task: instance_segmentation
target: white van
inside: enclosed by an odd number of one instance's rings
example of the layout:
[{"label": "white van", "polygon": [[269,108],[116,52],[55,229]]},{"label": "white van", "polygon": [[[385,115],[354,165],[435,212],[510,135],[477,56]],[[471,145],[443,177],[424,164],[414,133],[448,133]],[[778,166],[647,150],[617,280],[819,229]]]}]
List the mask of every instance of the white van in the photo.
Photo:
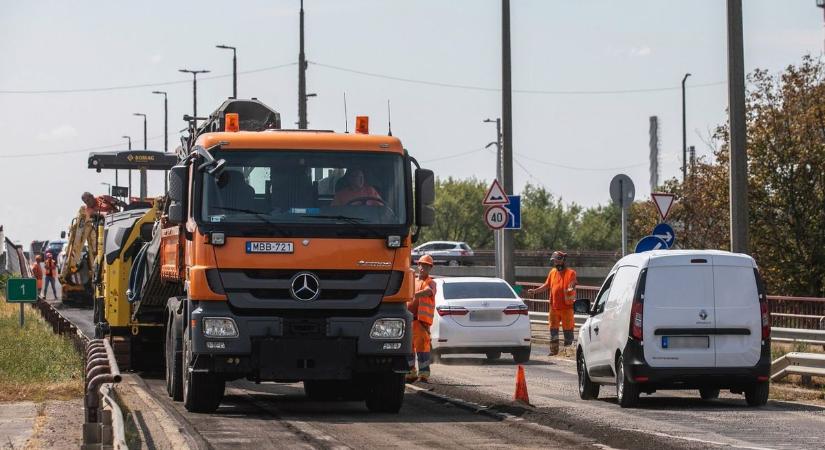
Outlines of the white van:
[{"label": "white van", "polygon": [[660,250],[628,255],[617,262],[605,280],[593,304],[584,299],[577,300],[574,306],[577,312],[591,315],[580,329],[577,357],[580,398],[587,399],[597,398],[600,384],[615,385],[619,404],[624,408],[637,404],[640,392],[651,394],[659,389],[699,389],[702,399],[718,398],[720,388],[745,395],[748,406],[762,406],[768,401],[770,368],[770,328],[766,295],[754,260],[748,255],[706,250]]}]

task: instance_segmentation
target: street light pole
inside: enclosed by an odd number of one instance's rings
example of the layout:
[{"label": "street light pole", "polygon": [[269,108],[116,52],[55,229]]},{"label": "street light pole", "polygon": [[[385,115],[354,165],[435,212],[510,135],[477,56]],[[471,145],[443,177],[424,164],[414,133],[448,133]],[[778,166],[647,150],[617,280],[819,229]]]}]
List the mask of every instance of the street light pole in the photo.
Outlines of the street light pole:
[{"label": "street light pole", "polygon": [[683,152],[683,165],[682,169],[683,175],[683,186],[686,181],[687,163],[686,127],[686,104],[685,85],[687,78],[692,75],[690,73],[686,73],[684,76],[681,84],[682,88],[682,130]]},{"label": "street light pole", "polygon": [[[154,91],[151,93],[165,96],[164,97],[164,152],[168,154],[168,101],[167,92],[163,91]],[[164,192],[167,192],[168,188],[168,179],[167,175],[168,171],[164,170]]]},{"label": "street light pole", "polygon": [[209,73],[209,70],[199,70],[179,69],[179,72],[186,73],[191,73],[193,76],[193,127],[197,130],[197,75],[204,73]]},{"label": "street light pole", "polygon": [[[147,172],[145,168],[139,168],[140,178],[140,199],[142,200],[146,198],[148,189],[147,186]],[[144,150],[148,150],[147,141],[147,118],[146,114],[140,113],[133,113],[133,115],[138,116],[142,116],[143,118]]]},{"label": "street light pole", "polygon": [[223,49],[231,49],[233,53],[233,98],[237,98],[237,64],[236,51],[236,47],[229,46],[225,45],[216,45],[216,48]]},{"label": "street light pole", "polygon": [[128,149],[131,150],[132,150],[131,136],[125,136],[125,135],[121,137],[128,140]]}]

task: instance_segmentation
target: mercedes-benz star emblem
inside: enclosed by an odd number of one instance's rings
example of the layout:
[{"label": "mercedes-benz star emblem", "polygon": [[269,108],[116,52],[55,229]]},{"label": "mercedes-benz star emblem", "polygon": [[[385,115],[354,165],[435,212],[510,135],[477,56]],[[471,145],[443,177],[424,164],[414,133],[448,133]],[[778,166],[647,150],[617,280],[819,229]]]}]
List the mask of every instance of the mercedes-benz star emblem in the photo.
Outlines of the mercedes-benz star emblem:
[{"label": "mercedes-benz star emblem", "polygon": [[704,309],[700,311],[699,315],[700,319],[704,321],[708,316],[707,312]]},{"label": "mercedes-benz star emblem", "polygon": [[312,301],[317,299],[321,293],[320,282],[317,276],[310,272],[299,272],[290,280],[290,293],[294,299],[301,301]]}]

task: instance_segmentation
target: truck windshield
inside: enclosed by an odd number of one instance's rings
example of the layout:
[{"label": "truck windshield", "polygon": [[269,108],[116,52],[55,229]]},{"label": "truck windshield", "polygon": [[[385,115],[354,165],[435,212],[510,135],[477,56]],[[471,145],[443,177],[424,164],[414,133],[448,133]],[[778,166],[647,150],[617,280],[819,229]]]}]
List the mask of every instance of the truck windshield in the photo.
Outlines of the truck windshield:
[{"label": "truck windshield", "polygon": [[219,179],[204,173],[202,220],[211,223],[229,222],[295,224],[406,225],[406,183],[402,155],[391,153],[329,151],[235,150],[215,151],[214,158],[226,160],[225,170]]}]

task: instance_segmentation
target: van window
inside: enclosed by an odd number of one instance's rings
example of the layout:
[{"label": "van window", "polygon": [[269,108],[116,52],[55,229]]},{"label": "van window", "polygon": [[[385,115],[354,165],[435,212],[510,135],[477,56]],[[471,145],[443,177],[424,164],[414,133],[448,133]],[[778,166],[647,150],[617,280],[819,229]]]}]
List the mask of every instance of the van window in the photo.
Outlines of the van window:
[{"label": "van window", "polygon": [[610,294],[612,282],[615,274],[609,277],[605,282],[602,287],[593,306],[592,310],[594,315],[602,313],[604,310],[605,304]]},{"label": "van window", "polygon": [[609,298],[606,303],[605,309],[612,309],[618,307],[625,301],[631,299],[634,294],[635,289],[635,285],[638,279],[640,271],[639,267],[629,266],[622,266],[616,273]]}]

